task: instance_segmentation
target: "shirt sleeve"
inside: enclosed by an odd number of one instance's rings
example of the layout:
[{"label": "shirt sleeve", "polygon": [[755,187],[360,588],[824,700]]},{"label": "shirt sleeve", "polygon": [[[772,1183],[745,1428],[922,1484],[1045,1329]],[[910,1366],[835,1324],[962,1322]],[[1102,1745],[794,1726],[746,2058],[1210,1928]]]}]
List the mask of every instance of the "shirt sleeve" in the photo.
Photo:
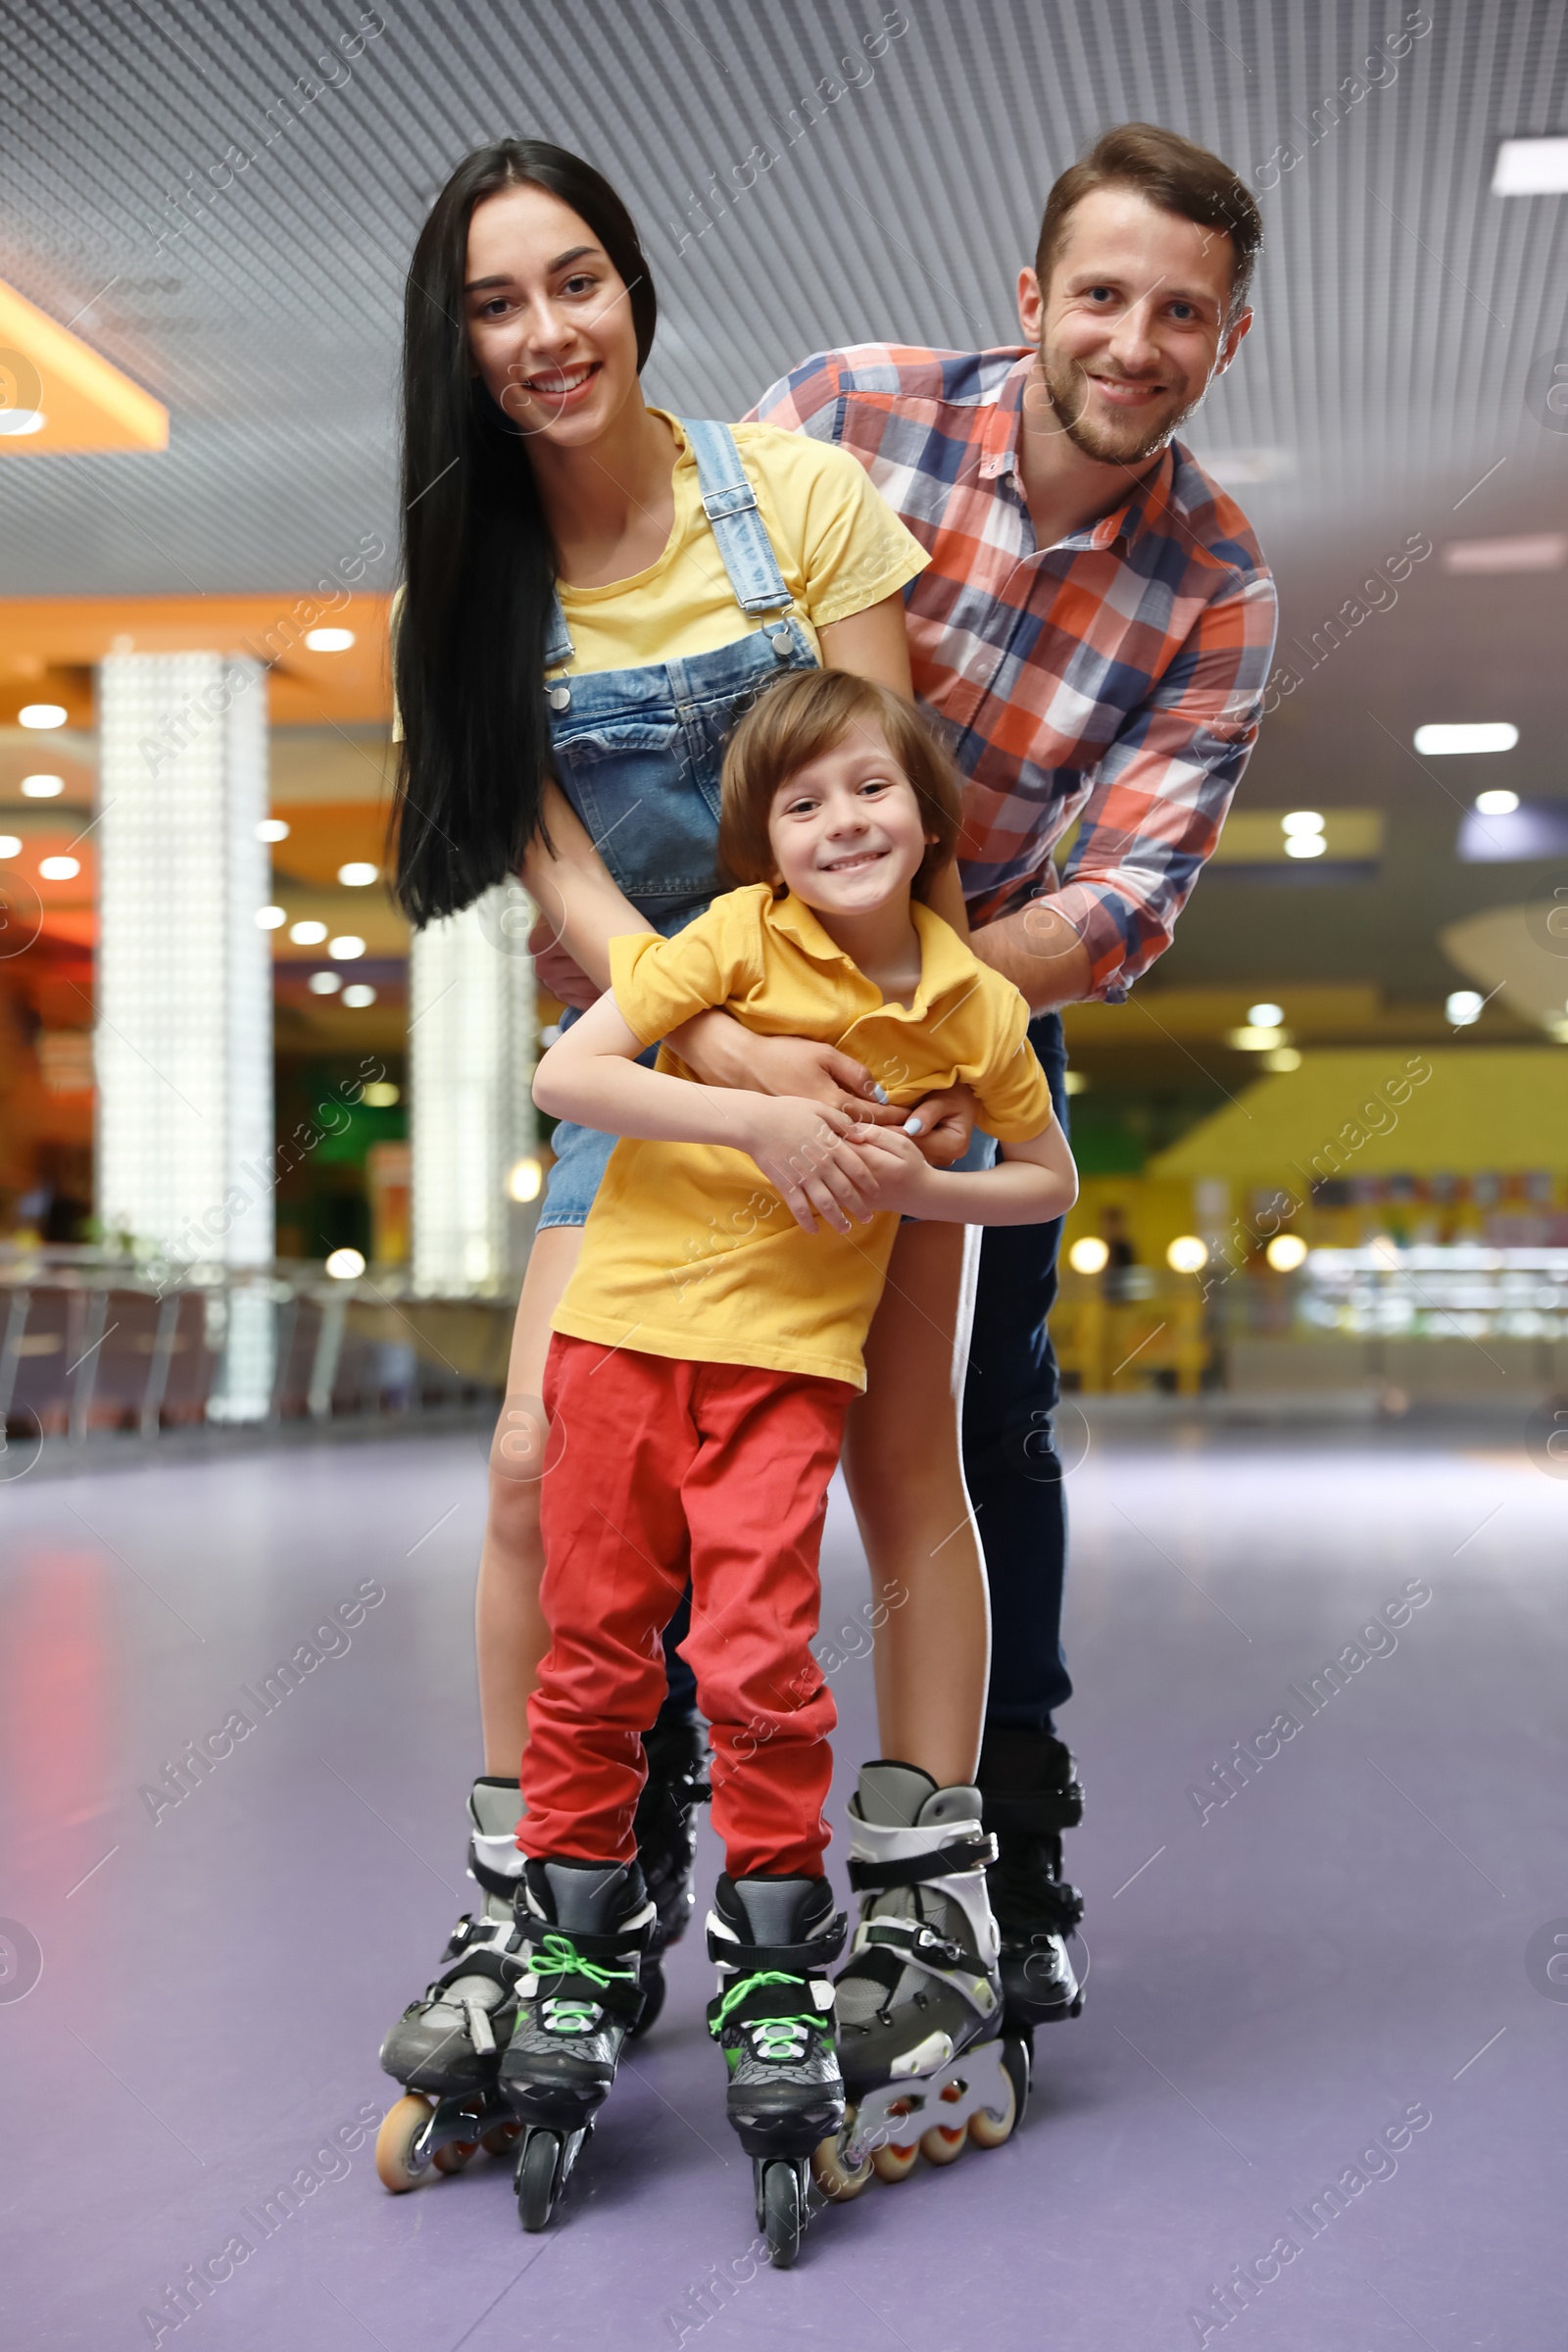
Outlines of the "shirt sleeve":
[{"label": "shirt sleeve", "polygon": [[804,361],[799,368],[774,382],[762,394],[743,421],[758,421],[789,430],[808,433],[816,440],[831,443],[838,441],[842,358],[838,352],[820,352]]},{"label": "shirt sleeve", "polygon": [[1256,739],[1275,635],[1277,605],[1272,578],[1264,572],[1207,606],[1149,700],[1132,712],[1098,766],[1060,890],[1052,896],[1052,907],[1071,922],[1091,954],[1094,997],[1119,1003],[1132,983],[1164,950],[1200,870],[1218,841],[1224,818]]},{"label": "shirt sleeve", "polygon": [[616,938],[609,943],[612,990],[620,1015],[645,1048],[698,1013],[723,1004],[758,983],[761,970],[760,902],[767,887],[762,884],[723,895],[703,914],[669,940],[649,932]]},{"label": "shirt sleeve", "polygon": [[1020,992],[999,975],[989,975],[982,984],[978,1004],[983,1032],[982,1058],[969,1079],[980,1103],[980,1124],[1001,1143],[1023,1143],[1045,1132],[1054,1117],[1048,1080],[1027,1035],[1029,1012]]},{"label": "shirt sleeve", "polygon": [[797,549],[808,619],[816,630],[856,613],[899,591],[924,569],[930,559],[853,455],[800,433],[768,433],[756,453],[775,514],[789,542]]}]

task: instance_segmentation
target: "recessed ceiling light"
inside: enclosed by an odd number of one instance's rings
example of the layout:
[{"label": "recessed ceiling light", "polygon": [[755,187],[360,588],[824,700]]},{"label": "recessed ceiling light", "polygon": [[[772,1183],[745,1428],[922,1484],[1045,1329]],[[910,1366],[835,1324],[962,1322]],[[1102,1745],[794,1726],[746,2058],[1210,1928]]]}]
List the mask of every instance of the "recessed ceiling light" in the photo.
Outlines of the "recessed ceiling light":
[{"label": "recessed ceiling light", "polygon": [[1514,813],[1519,808],[1519,796],[1513,791],[1503,788],[1481,792],[1474,803],[1477,812],[1485,816],[1504,816]]},{"label": "recessed ceiling light", "polygon": [[255,920],[258,927],[269,931],[280,928],[286,921],[286,910],[276,906],[265,906],[257,910]]},{"label": "recessed ceiling light", "polygon": [[1287,836],[1322,834],[1326,821],[1319,811],[1305,809],[1289,812],[1281,817],[1281,827]]},{"label": "recessed ceiling light", "polygon": [[339,992],[343,986],[340,974],[332,971],[322,970],[312,973],[307,984],[311,992],[319,995],[333,995]]},{"label": "recessed ceiling light", "polygon": [[69,712],[65,707],[47,703],[25,705],[19,712],[19,723],[24,728],[42,730],[58,728],[68,724]]},{"label": "recessed ceiling light", "polygon": [[1285,1030],[1275,1024],[1249,1024],[1225,1032],[1226,1041],[1235,1051],[1265,1053],[1284,1046],[1287,1042]]},{"label": "recessed ceiling light", "polygon": [[305,643],[307,649],[318,653],[339,653],[349,651],[356,642],[355,633],[349,629],[336,627],[318,627],[306,632]]},{"label": "recessed ceiling light", "polygon": [[370,1081],[364,1087],[363,1100],[368,1106],[375,1108],[387,1108],[395,1106],[401,1100],[401,1090],[397,1084],[389,1081]]},{"label": "recessed ceiling light", "polygon": [[344,989],[342,999],[344,1005],[353,1008],[364,1008],[376,1002],[376,991],[373,986],[363,983],[355,983]]},{"label": "recessed ceiling light", "polygon": [[1425,724],[1417,728],[1413,739],[1416,752],[1424,757],[1498,753],[1514,748],[1518,741],[1518,728],[1509,722]]},{"label": "recessed ceiling light", "polygon": [[328,944],[328,953],[336,960],[352,960],[363,956],[366,951],[366,940],[356,935],[346,934],[333,937]]},{"label": "recessed ceiling light", "polygon": [[1280,1047],[1265,1053],[1262,1058],[1262,1066],[1273,1074],[1286,1074],[1294,1072],[1301,1066],[1303,1057],[1299,1050],[1293,1047]]},{"label": "recessed ceiling light", "polygon": [[45,879],[53,881],[69,881],[80,873],[80,861],[73,857],[65,855],[45,857],[40,862],[39,873]]},{"label": "recessed ceiling light", "polygon": [[312,920],[300,920],[290,926],[289,937],[297,945],[312,946],[320,944],[327,936],[327,926],[322,922]]},{"label": "recessed ceiling light", "polygon": [[1286,856],[1298,859],[1311,858],[1324,854],[1326,850],[1326,839],[1321,833],[1315,834],[1302,833],[1288,837],[1285,844]]},{"label": "recessed ceiling light", "polygon": [[1504,138],[1498,146],[1491,192],[1505,196],[1568,192],[1568,137]]},{"label": "recessed ceiling light", "polygon": [[375,863],[360,860],[352,860],[337,868],[337,879],[340,885],[352,888],[368,887],[377,881],[379,869]]},{"label": "recessed ceiling light", "polygon": [[256,827],[256,839],[266,843],[281,842],[289,837],[290,827],[286,820],[270,817],[259,822]]},{"label": "recessed ceiling light", "polygon": [[1271,1027],[1280,1025],[1284,1019],[1284,1010],[1281,1005],[1268,1002],[1262,1002],[1250,1006],[1247,1016],[1248,1023],[1254,1026]]},{"label": "recessed ceiling light", "polygon": [[20,855],[24,846],[20,837],[4,833],[0,838],[0,860],[12,859]]},{"label": "recessed ceiling light", "polygon": [[65,791],[65,779],[57,775],[40,773],[23,777],[21,785],[22,794],[25,797],[36,799],[47,799],[57,797]]},{"label": "recessed ceiling light", "polygon": [[1568,533],[1549,532],[1492,539],[1463,540],[1446,544],[1443,551],[1443,567],[1453,574],[1495,574],[1547,571],[1561,568],[1568,560]]},{"label": "recessed ceiling light", "polygon": [[362,1252],[352,1248],[342,1248],[332,1251],[324,1260],[324,1269],[328,1276],[337,1280],[355,1280],[366,1272],[366,1260]]},{"label": "recessed ceiling light", "polygon": [[1445,1001],[1445,1017],[1455,1027],[1470,1025],[1478,1020],[1484,1007],[1484,1000],[1478,992],[1466,990],[1449,993]]}]

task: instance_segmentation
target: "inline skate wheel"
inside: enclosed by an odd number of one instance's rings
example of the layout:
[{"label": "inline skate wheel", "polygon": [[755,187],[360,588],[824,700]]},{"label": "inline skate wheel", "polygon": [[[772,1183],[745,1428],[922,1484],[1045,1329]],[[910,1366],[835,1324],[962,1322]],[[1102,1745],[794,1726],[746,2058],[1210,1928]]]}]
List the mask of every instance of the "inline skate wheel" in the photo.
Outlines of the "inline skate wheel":
[{"label": "inline skate wheel", "polygon": [[562,2144],[559,2134],[548,2128],[536,2127],[528,2130],[517,2164],[516,2184],[520,2222],[524,2231],[539,2232],[550,2223],[560,2190]]},{"label": "inline skate wheel", "polygon": [[478,2149],[479,2141],[454,2141],[435,2150],[432,2159],[435,2169],[444,2175],[455,2175],[465,2170]]},{"label": "inline skate wheel", "polygon": [[918,2140],[910,2144],[901,2145],[890,2141],[877,2148],[872,2155],[872,2166],[879,2180],[891,2183],[905,2180],[913,2169],[919,2157],[920,2147]]},{"label": "inline skate wheel", "polygon": [[[962,2152],[968,2135],[962,2124],[954,2130],[937,2124],[922,2133],[919,2144],[921,2152],[929,2163],[940,2166],[954,2163]],[[943,2091],[941,2098],[955,2102],[961,2094],[960,2086],[953,2085]]]},{"label": "inline skate wheel", "polygon": [[857,2169],[846,2164],[844,2152],[852,2137],[856,2112],[852,2106],[847,2113],[843,2132],[821,2141],[811,2157],[812,2175],[819,2189],[830,2201],[847,2202],[858,2195],[873,2177],[873,2159],[868,2153]]},{"label": "inline skate wheel", "polygon": [[793,2161],[775,2159],[764,2166],[759,2198],[760,2224],[765,2232],[771,2266],[780,2269],[792,2267],[799,2255],[804,2216],[800,2170]]},{"label": "inline skate wheel", "polygon": [[1007,2103],[1000,2115],[982,2108],[969,2119],[969,2136],[981,2147],[995,2147],[1004,2144],[1023,2119],[1027,2106],[1031,2077],[1031,2060],[1029,2043],[1025,2038],[1008,2036],[1003,2045],[1002,2064],[1007,2086]]},{"label": "inline skate wheel", "polygon": [[416,2187],[428,2172],[428,2163],[413,2166],[410,2154],[433,2112],[433,2102],[418,2093],[408,2093],[388,2110],[378,2131],[374,2154],[375,2168],[382,2183],[391,2193],[401,2193]]},{"label": "inline skate wheel", "polygon": [[506,2123],[494,2127],[483,2134],[480,2143],[491,2156],[500,2157],[510,2152],[520,2133],[522,2127],[514,2123]]}]

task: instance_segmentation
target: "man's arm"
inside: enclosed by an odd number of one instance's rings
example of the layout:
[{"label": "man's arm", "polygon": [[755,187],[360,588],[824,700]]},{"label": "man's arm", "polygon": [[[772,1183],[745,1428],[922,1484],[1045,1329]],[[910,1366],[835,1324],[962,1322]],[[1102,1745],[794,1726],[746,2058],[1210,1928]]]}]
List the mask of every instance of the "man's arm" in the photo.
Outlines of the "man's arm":
[{"label": "man's arm", "polygon": [[1255,741],[1274,639],[1275,604],[1272,580],[1265,573],[1206,608],[1149,700],[1128,717],[1100,764],[1061,889],[973,932],[970,943],[978,956],[1013,981],[1036,1013],[1084,999],[1119,998],[1169,945],[1177,917],[1217,840],[1231,800]]}]

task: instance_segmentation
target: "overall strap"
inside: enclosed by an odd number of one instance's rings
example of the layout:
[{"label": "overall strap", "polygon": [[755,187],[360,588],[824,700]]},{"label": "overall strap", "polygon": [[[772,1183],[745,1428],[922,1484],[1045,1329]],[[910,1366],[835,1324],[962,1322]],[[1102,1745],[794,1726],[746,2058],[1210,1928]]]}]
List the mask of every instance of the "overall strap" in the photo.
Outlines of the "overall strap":
[{"label": "overall strap", "polygon": [[723,421],[680,419],[681,424],[696,457],[704,511],[710,521],[736,599],[748,615],[787,610],[793,603],[731,431]]},{"label": "overall strap", "polygon": [[574,650],[557,592],[553,586],[543,668],[547,671],[574,659]]}]

